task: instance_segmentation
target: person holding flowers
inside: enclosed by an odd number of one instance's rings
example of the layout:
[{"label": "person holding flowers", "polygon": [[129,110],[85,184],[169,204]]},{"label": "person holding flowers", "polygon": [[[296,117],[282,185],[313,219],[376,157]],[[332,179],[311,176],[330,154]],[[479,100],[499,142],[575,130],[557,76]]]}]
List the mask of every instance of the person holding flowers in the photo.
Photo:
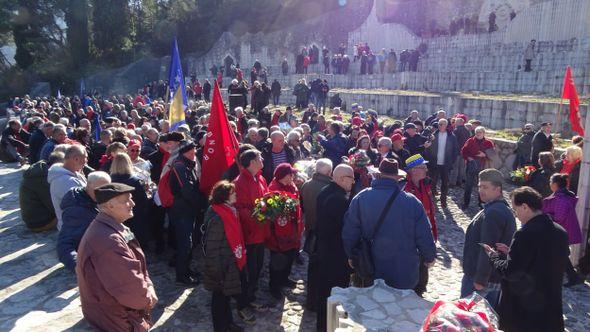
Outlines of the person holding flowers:
[{"label": "person holding flowers", "polygon": [[[248,273],[247,287],[247,301],[250,306],[256,309],[263,309],[264,307],[261,303],[257,302],[255,294],[258,288],[258,282],[263,265],[264,259],[264,243],[269,231],[268,224],[263,224],[255,220],[252,216],[252,209],[254,208],[256,199],[263,197],[268,191],[267,183],[261,173],[263,166],[263,159],[260,152],[256,150],[247,150],[242,153],[239,158],[239,162],[242,167],[238,176],[234,181],[236,193],[236,202],[235,206],[238,212],[239,219],[241,226],[248,255],[246,264]],[[240,318],[245,319],[245,317],[240,312]]]},{"label": "person holding flowers", "polygon": [[267,220],[269,224],[270,231],[270,235],[266,240],[266,246],[270,252],[269,277],[269,286],[271,295],[276,299],[280,299],[284,296],[281,291],[282,286],[291,288],[295,286],[296,282],[289,279],[292,265],[300,247],[301,237],[304,227],[302,222],[300,206],[298,202],[299,196],[299,191],[294,183],[294,176],[298,171],[288,163],[282,163],[277,166],[274,173],[274,177],[269,187],[271,193],[276,192],[278,197],[266,199],[267,205],[271,208],[276,204],[289,204],[289,207],[281,209],[283,213]]},{"label": "person holding flowers", "polygon": [[246,274],[245,270],[247,253],[241,227],[238,218],[237,212],[234,206],[236,199],[235,184],[224,180],[217,183],[212,189],[209,201],[211,205],[205,215],[205,234],[204,249],[205,255],[204,266],[204,285],[206,289],[212,291],[211,309],[214,331],[218,332],[233,331],[241,328],[233,322],[229,298],[234,297],[237,301],[238,312],[246,323],[254,323],[256,318],[247,304],[245,290],[246,283],[242,284],[242,280],[246,281]]}]

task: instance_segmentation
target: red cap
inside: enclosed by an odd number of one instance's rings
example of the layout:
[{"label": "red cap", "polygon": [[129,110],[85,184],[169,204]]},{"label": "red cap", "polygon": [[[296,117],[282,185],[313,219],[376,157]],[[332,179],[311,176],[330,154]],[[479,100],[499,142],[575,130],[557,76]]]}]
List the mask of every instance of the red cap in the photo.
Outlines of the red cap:
[{"label": "red cap", "polygon": [[135,124],[133,123],[128,123],[127,125],[127,129],[135,129]]},{"label": "red cap", "polygon": [[352,125],[361,126],[363,121],[362,120],[360,117],[356,116],[351,119],[351,121]]},{"label": "red cap", "polygon": [[280,180],[286,176],[290,174],[294,174],[297,173],[297,169],[293,168],[289,163],[282,163],[277,166],[277,167],[274,172],[274,177],[278,180]]},{"label": "red cap", "polygon": [[127,147],[128,148],[135,146],[136,146],[140,147],[140,145],[139,141],[135,140],[130,140]]}]

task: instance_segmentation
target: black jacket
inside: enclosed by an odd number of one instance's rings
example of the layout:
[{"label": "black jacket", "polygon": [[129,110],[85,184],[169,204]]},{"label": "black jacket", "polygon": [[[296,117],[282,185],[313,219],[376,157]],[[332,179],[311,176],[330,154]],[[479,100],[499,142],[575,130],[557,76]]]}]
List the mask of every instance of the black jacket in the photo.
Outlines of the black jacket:
[{"label": "black jacket", "polygon": [[320,192],[317,199],[317,217],[315,226],[317,238],[317,249],[318,261],[322,263],[319,266],[319,282],[318,287],[321,296],[329,295],[331,288],[337,286],[345,288],[349,286],[349,277],[351,270],[348,264],[348,258],[345,252],[342,237],[342,231],[345,213],[347,212],[350,202],[346,194],[345,190],[332,181],[325,187]]},{"label": "black jacket", "polygon": [[564,325],[562,311],[562,282],[569,254],[568,239],[567,232],[560,226],[554,223],[549,216],[542,214],[531,219],[517,231],[514,235],[507,258],[503,258],[500,254],[492,254],[490,258],[493,265],[502,276],[502,293],[497,311],[500,318],[500,328],[506,332],[519,331],[564,331]]},{"label": "black jacket", "polygon": [[458,126],[454,129],[453,133],[455,136],[457,140],[459,150],[461,150],[465,143],[471,136],[471,135],[470,131],[465,128],[465,126]]},{"label": "black jacket", "polygon": [[549,152],[553,150],[553,139],[552,135],[546,136],[542,130],[539,130],[534,136],[532,140],[531,157],[531,161],[534,165],[538,165],[538,157],[541,151],[542,152],[548,151]]},{"label": "black jacket", "polygon": [[171,191],[174,196],[174,202],[168,211],[174,218],[194,218],[201,213],[205,206],[206,200],[199,190],[199,182],[195,168],[196,164],[194,161],[188,159],[181,155],[172,164],[178,175],[178,179],[175,174],[171,173],[169,179],[169,183]]},{"label": "black jacket", "polygon": [[545,168],[540,168],[535,170],[531,175],[529,181],[527,181],[526,185],[531,187],[540,193],[544,198],[549,196],[553,193],[550,188],[550,177],[555,173],[555,169],[550,167]]},{"label": "black jacket", "polygon": [[[264,160],[264,166],[262,171],[262,175],[269,184],[272,180],[274,175],[274,171],[277,165],[274,165],[272,155],[272,144],[268,144],[262,151],[262,156]],[[295,153],[291,147],[286,144],[284,146],[284,151],[286,152],[287,162],[293,165],[295,162]]]}]

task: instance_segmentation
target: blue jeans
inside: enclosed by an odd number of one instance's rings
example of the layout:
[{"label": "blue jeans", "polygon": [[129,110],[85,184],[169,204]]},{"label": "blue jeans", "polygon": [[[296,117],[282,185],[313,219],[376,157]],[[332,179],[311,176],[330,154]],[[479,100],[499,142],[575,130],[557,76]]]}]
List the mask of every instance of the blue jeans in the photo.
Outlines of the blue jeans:
[{"label": "blue jeans", "polygon": [[474,285],[474,279],[468,275],[464,274],[462,279],[461,292],[461,298],[465,298],[470,296],[474,292],[476,292],[487,300],[494,310],[496,310],[499,301],[500,291],[500,284],[489,283],[485,289],[479,291],[475,290]]}]

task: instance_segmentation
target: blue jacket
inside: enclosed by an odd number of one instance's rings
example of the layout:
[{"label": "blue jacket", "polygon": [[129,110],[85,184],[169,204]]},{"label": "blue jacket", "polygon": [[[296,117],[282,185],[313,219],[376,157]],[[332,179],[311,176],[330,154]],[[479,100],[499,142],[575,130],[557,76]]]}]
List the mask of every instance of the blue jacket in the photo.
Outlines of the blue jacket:
[{"label": "blue jacket", "polygon": [[78,246],[87,228],[99,212],[96,203],[92,200],[83,187],[77,187],[68,191],[63,198],[60,206],[63,211],[62,216],[63,224],[58,237],[57,250],[59,259],[70,271],[74,272],[75,270]]},{"label": "blue jacket", "polygon": [[56,145],[57,146],[58,145],[57,141],[52,138],[49,138],[44,144],[41,149],[39,153],[39,159],[37,160],[43,160],[48,161],[49,157],[53,151]]},{"label": "blue jacket", "polygon": [[321,145],[325,150],[324,157],[330,159],[332,162],[334,167],[342,162],[341,158],[347,154],[348,150],[348,140],[342,135],[340,134],[326,140],[321,140],[319,141]]},{"label": "blue jacket", "polygon": [[31,135],[28,142],[29,146],[29,162],[32,164],[36,163],[39,159],[40,152],[45,143],[48,139],[47,138],[41,129],[36,129]]},{"label": "blue jacket", "polygon": [[[400,289],[413,289],[418,283],[420,256],[427,262],[435,261],[436,249],[430,226],[424,208],[419,200],[411,194],[401,191],[391,206],[379,231],[374,240],[372,251],[375,268],[375,278],[385,280],[390,286]],[[375,179],[370,187],[362,191],[352,199],[349,209],[344,218],[344,224],[342,236],[346,253],[349,258],[353,256],[362,236],[370,237],[386,203],[394,191],[400,191],[399,185],[393,180],[387,179]]]}]

